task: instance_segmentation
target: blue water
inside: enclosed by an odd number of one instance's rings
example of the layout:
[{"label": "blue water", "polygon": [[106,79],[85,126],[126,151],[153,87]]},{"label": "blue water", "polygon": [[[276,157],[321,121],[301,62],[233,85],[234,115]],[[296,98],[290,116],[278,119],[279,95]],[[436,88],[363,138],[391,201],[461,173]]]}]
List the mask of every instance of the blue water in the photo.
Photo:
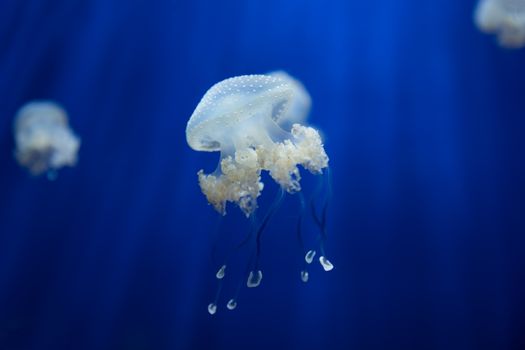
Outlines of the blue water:
[{"label": "blue water", "polygon": [[[109,350],[132,349],[525,349],[525,51],[499,49],[493,37],[480,33],[471,22],[475,1],[360,1],[270,0],[266,1],[4,0],[0,3],[0,349]],[[312,266],[310,281],[303,285],[298,274],[302,257],[295,237],[296,199],[288,196],[262,237],[263,282],[258,289],[242,289],[237,309],[230,313],[224,306],[237,281],[225,287],[216,316],[205,311],[216,290],[214,248],[224,253],[248,231],[248,222],[232,206],[222,224],[199,190],[196,171],[215,169],[219,155],[195,152],[185,144],[185,124],[204,92],[214,83],[230,76],[275,70],[284,69],[304,83],[314,99],[310,122],[322,131],[330,158],[334,195],[329,206],[327,252],[336,269],[325,274],[318,265]],[[77,167],[60,170],[56,181],[31,177],[13,158],[12,120],[19,106],[32,99],[53,99],[69,111],[71,125],[82,141]],[[261,214],[269,207],[276,188],[269,178],[260,203]],[[304,194],[313,193],[317,179],[305,175]],[[311,222],[304,235],[315,235]],[[236,261],[244,269],[243,252]]]}]

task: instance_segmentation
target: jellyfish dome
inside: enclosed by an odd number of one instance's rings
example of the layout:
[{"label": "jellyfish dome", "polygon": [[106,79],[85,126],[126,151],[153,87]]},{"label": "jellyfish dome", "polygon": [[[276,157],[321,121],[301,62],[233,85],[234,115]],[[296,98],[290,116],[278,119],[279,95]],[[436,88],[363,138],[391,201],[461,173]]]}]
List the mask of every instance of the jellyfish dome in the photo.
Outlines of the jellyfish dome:
[{"label": "jellyfish dome", "polygon": [[474,15],[474,19],[478,27],[483,31],[489,33],[493,33],[498,36],[498,40],[501,46],[509,48],[519,48],[525,46],[525,0],[480,0],[477,7]]},{"label": "jellyfish dome", "polygon": [[221,151],[220,163],[214,173],[206,175],[202,169],[198,173],[199,184],[208,201],[221,214],[226,214],[226,202],[233,202],[249,217],[257,207],[257,199],[264,187],[261,178],[261,171],[266,170],[272,178],[287,192],[294,193],[301,190],[298,164],[316,175],[328,166],[328,159],[319,132],[313,128],[302,124],[306,118],[309,111],[311,102],[310,97],[302,84],[284,72],[279,71],[264,75],[248,75],[229,78],[214,85],[205,94],[187,123],[186,136],[189,145],[193,150],[210,152]]},{"label": "jellyfish dome", "polygon": [[20,109],[15,118],[14,125],[14,134],[16,147],[15,152],[15,157],[19,164],[27,168],[34,175],[38,175],[45,172],[49,174],[64,166],[74,166],[77,161],[77,153],[80,146],[80,140],[69,127],[67,115],[64,109],[55,103],[48,101],[37,101],[28,103]]}]

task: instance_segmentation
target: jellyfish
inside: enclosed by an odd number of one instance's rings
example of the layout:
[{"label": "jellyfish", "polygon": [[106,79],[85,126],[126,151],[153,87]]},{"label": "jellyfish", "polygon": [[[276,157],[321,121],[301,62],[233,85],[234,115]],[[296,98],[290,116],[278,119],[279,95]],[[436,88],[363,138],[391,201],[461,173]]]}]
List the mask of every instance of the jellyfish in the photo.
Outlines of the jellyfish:
[{"label": "jellyfish", "polygon": [[475,11],[474,19],[479,29],[487,33],[493,33],[497,35],[499,44],[504,47],[511,48],[520,48],[525,46],[525,0],[480,0]]},{"label": "jellyfish", "polygon": [[31,174],[36,175],[47,173],[49,179],[54,179],[58,169],[64,166],[74,166],[77,161],[77,153],[80,146],[80,140],[69,127],[67,115],[64,109],[55,103],[50,101],[34,101],[26,104],[19,110],[15,118],[14,125],[14,133],[16,148],[14,152],[15,157],[20,165],[27,168]]},{"label": "jellyfish", "polygon": [[[186,132],[187,143],[195,151],[220,152],[219,164],[214,172],[208,174],[201,170],[197,174],[200,187],[207,200],[219,214],[226,215],[228,202],[234,204],[253,222],[258,205],[257,200],[265,187],[260,177],[263,170],[281,187],[275,199],[260,222],[253,223],[250,236],[255,238],[255,263],[246,272],[247,276],[246,287],[253,288],[259,286],[263,276],[259,264],[261,234],[280,205],[285,193],[298,194],[301,208],[297,224],[298,238],[302,233],[302,219],[306,212],[306,203],[301,192],[299,165],[316,176],[328,172],[328,159],[320,133],[313,127],[304,125],[311,106],[311,97],[301,83],[282,70],[262,75],[247,75],[230,78],[217,83],[206,92],[187,123]],[[319,262],[326,272],[334,267],[325,255],[323,243],[326,231],[326,199],[318,210],[312,201],[311,208],[314,221],[319,228],[320,255]],[[220,283],[216,298],[208,307],[209,314],[215,314],[222,284],[227,268],[226,262],[219,267],[216,276]],[[304,263],[309,264],[313,261],[316,250],[305,250]],[[230,311],[236,308],[238,302],[235,297],[228,301],[227,307]],[[309,272],[304,268],[300,274],[302,282],[308,282]],[[327,175],[327,188],[331,186]],[[238,246],[246,245],[246,240]]]}]

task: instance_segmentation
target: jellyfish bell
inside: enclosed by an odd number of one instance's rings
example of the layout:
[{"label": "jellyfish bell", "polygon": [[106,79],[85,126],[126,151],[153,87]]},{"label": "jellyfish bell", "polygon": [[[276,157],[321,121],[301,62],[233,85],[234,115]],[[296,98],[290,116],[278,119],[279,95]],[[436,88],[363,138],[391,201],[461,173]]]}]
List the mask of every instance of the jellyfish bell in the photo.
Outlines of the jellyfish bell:
[{"label": "jellyfish bell", "polygon": [[[266,170],[273,179],[285,190],[290,193],[300,191],[300,174],[297,166],[301,165],[313,173],[321,173],[328,165],[328,159],[319,132],[313,128],[298,123],[306,118],[310,103],[310,99],[305,89],[282,71],[266,75],[253,75],[239,76],[221,81],[208,90],[196,108],[187,124],[186,133],[187,143],[196,151],[221,151],[219,166],[213,174],[205,174],[203,170],[198,172],[200,186],[208,201],[220,214],[226,214],[226,202],[235,202],[248,217],[257,207],[257,199],[264,186],[261,180],[261,171]],[[286,125],[291,123],[291,127],[288,131]]]},{"label": "jellyfish bell", "polygon": [[56,178],[56,171],[63,166],[74,166],[77,161],[77,153],[80,146],[80,140],[73,132],[68,124],[68,119],[65,110],[54,102],[46,101],[34,101],[26,104],[19,110],[15,118],[14,125],[14,133],[16,149],[14,153],[16,159],[20,165],[26,167],[33,175],[37,175],[47,172],[49,180]]},{"label": "jellyfish bell", "polygon": [[525,46],[525,0],[480,0],[474,13],[474,20],[479,29],[486,33],[497,34],[499,44],[504,47],[511,48],[520,48]]},{"label": "jellyfish bell", "polygon": [[302,83],[298,80],[294,78],[284,71],[275,71],[268,74],[271,76],[276,77],[284,80],[291,86],[294,91],[294,93],[290,101],[286,110],[286,116],[280,118],[279,126],[286,130],[290,130],[294,123],[303,123],[306,119],[310,111],[311,105],[311,98],[308,92]]}]

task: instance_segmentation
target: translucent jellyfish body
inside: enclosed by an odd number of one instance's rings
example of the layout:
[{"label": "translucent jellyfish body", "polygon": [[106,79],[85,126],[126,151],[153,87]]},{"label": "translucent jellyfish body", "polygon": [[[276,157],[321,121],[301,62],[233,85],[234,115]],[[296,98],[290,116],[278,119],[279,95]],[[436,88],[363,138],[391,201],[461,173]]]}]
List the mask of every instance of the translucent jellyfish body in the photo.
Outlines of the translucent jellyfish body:
[{"label": "translucent jellyfish body", "polygon": [[[255,246],[247,267],[244,283],[240,283],[234,296],[226,305],[228,311],[237,308],[238,295],[241,285],[254,289],[260,286],[263,278],[259,260],[261,235],[281,203],[285,193],[297,194],[300,204],[296,233],[303,253],[300,257],[303,268],[298,274],[302,282],[308,282],[310,275],[307,268],[313,261],[316,251],[306,249],[302,236],[303,218],[307,208],[301,191],[299,165],[314,174],[327,174],[320,178],[323,191],[316,191],[315,201],[321,200],[321,211],[312,199],[309,204],[313,221],[320,232],[315,240],[319,250],[319,262],[324,271],[331,271],[333,266],[324,253],[324,243],[326,236],[326,210],[331,191],[331,184],[328,169],[328,159],[320,134],[316,129],[304,125],[311,106],[311,98],[302,84],[284,72],[279,71],[264,75],[251,75],[235,77],[219,82],[208,90],[196,108],[187,124],[186,137],[190,147],[198,151],[221,152],[219,164],[213,173],[205,174],[203,169],[198,172],[199,184],[208,201],[220,214],[225,215],[228,202],[234,202],[251,221],[252,228],[247,236],[236,248],[246,247],[251,240]],[[257,200],[264,187],[261,178],[262,171],[267,171],[272,179],[280,185],[280,189],[273,203],[259,222],[253,214],[257,208]],[[209,314],[215,314],[223,284],[230,272],[228,265],[232,254],[227,254],[225,261],[218,265],[215,275],[218,282],[218,288],[215,299],[208,307]]]},{"label": "translucent jellyfish body", "polygon": [[501,46],[511,48],[519,48],[525,46],[525,0],[480,0],[476,9],[474,17],[477,25],[482,31],[496,34],[499,42]]},{"label": "translucent jellyfish body", "polygon": [[257,199],[264,187],[260,177],[262,169],[268,171],[271,177],[285,190],[290,193],[300,191],[300,174],[297,166],[300,165],[312,172],[318,174],[328,166],[328,161],[319,132],[313,128],[298,123],[305,119],[310,107],[310,98],[306,91],[298,82],[282,71],[266,75],[250,75],[231,78],[218,83],[208,90],[196,108],[187,125],[186,132],[187,143],[196,151],[221,151],[221,156],[219,165],[214,173],[206,175],[202,169],[198,174],[200,186],[208,201],[220,214],[226,214],[226,202],[235,202],[248,217],[257,207]]},{"label": "translucent jellyfish body", "polygon": [[15,152],[15,157],[21,166],[28,168],[33,175],[38,175],[47,172],[51,177],[55,171],[64,166],[75,166],[77,159],[77,154],[80,144],[80,140],[69,127],[67,115],[63,108],[53,102],[45,101],[39,101],[37,102],[31,102],[22,107],[16,115],[14,123],[14,134],[16,147]]}]

